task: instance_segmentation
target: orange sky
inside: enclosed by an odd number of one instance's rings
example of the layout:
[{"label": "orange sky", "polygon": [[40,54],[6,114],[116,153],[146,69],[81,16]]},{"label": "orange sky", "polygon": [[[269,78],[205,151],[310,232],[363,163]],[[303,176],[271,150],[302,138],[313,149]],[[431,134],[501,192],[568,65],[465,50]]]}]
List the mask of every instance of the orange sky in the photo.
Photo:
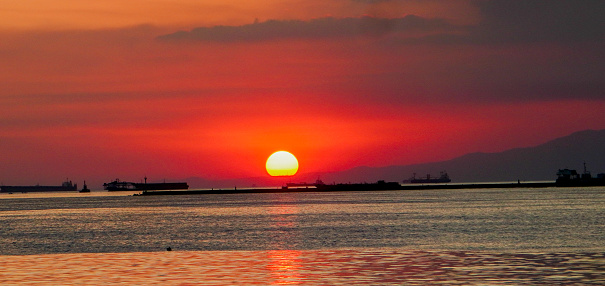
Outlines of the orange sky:
[{"label": "orange sky", "polygon": [[[264,161],[274,151],[287,150],[298,156],[301,173],[338,171],[362,165],[373,166],[403,165],[449,159],[471,152],[494,152],[535,145],[579,130],[605,128],[604,63],[601,56],[604,45],[599,19],[581,6],[564,6],[572,2],[555,1],[551,12],[530,17],[527,11],[542,11],[539,2],[529,1],[525,7],[500,1],[374,1],[364,0],[320,1],[105,1],[98,3],[75,1],[7,1],[0,10],[0,153],[0,184],[55,184],[66,177],[99,185],[116,177],[134,181],[145,175],[152,178],[184,178],[196,176],[211,179],[265,176]],[[584,21],[576,21],[564,11],[571,11]]]},{"label": "orange sky", "polygon": [[124,1],[110,0],[99,2],[72,0],[59,0],[50,2],[43,0],[21,0],[19,1],[5,1],[0,12],[0,27],[12,30],[59,30],[119,28],[144,24],[157,26],[180,27],[189,28],[208,25],[239,25],[253,22],[256,18],[260,20],[275,19],[306,19],[326,16],[343,17],[352,17],[364,15],[370,15],[382,17],[396,17],[408,14],[430,17],[446,17],[460,23],[473,22],[477,20],[477,9],[467,0],[433,1],[351,1],[342,0],[330,1],[306,0],[271,0],[257,1],[235,0],[157,0],[153,1],[141,0]]}]

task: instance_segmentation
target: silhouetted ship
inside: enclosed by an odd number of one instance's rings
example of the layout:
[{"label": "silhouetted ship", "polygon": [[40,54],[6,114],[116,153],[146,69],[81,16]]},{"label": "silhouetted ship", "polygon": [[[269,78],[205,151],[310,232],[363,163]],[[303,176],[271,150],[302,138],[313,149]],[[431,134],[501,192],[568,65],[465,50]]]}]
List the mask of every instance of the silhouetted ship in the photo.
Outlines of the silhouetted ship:
[{"label": "silhouetted ship", "polygon": [[32,186],[0,186],[0,192],[11,192],[9,193],[18,192],[24,193],[29,192],[64,192],[77,191],[77,184],[73,184],[72,181],[64,181],[61,186],[42,186],[38,185]]},{"label": "silhouetted ship", "polygon": [[605,173],[600,173],[595,177],[592,176],[590,172],[586,170],[586,163],[584,163],[584,171],[582,174],[578,174],[576,170],[568,169],[559,169],[557,173],[558,178],[556,180],[555,185],[561,187],[589,186],[605,186]]},{"label": "silhouetted ship", "polygon": [[448,175],[447,172],[441,172],[439,178],[434,178],[429,174],[427,174],[426,178],[416,178],[416,173],[413,173],[413,175],[410,179],[402,181],[404,182],[402,183],[418,184],[431,183],[447,183],[451,182],[451,180]]},{"label": "silhouetted ship", "polygon": [[145,178],[145,183],[138,183],[121,181],[118,179],[112,182],[103,184],[105,190],[110,191],[136,191],[143,190],[141,191],[154,190],[179,190],[188,189],[189,187],[186,182],[166,183],[147,183],[147,178]]}]

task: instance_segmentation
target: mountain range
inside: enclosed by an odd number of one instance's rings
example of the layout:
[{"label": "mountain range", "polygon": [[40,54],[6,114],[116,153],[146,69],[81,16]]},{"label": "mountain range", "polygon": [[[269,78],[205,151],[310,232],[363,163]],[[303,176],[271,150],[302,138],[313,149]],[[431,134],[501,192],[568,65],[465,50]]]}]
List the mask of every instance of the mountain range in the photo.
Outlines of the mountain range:
[{"label": "mountain range", "polygon": [[441,171],[447,171],[453,183],[460,182],[494,182],[527,181],[555,181],[557,169],[569,168],[583,172],[585,162],[587,169],[595,174],[605,172],[605,130],[584,130],[532,147],[511,149],[506,151],[495,153],[471,153],[446,161],[400,166],[372,167],[362,166],[339,172],[325,173],[309,173],[299,174],[291,179],[264,177],[210,181],[200,178],[190,178],[186,179],[193,188],[204,188],[208,187],[223,188],[232,187],[279,186],[291,180],[297,182],[313,182],[319,178],[326,183],[338,182],[375,182],[379,180],[400,182],[411,177],[415,173],[417,177],[425,177],[427,173],[437,177]]}]

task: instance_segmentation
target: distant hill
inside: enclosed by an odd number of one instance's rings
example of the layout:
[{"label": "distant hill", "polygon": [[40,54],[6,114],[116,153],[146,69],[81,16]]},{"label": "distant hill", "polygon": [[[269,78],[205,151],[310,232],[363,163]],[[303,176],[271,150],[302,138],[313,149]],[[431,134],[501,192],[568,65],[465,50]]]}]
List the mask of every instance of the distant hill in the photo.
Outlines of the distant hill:
[{"label": "distant hill", "polygon": [[[585,130],[565,136],[534,147],[522,148],[517,148],[497,153],[472,153],[447,161],[401,166],[373,167],[357,167],[345,171],[330,173],[310,173],[298,175],[291,180],[297,182],[302,181],[313,182],[320,177],[325,183],[340,182],[374,182],[378,180],[395,181],[399,182],[410,177],[415,173],[417,177],[424,176],[429,173],[437,177],[440,171],[447,171],[453,182],[474,182],[527,181],[555,180],[557,170],[563,168],[575,169],[579,171],[583,171],[583,162],[586,162],[588,170],[594,174],[599,173],[605,173],[605,130]],[[224,188],[260,186],[279,186],[288,181],[282,178],[259,177],[216,181],[210,181],[198,178],[188,178],[187,180],[192,187],[211,187]]]},{"label": "distant hill", "polygon": [[522,148],[517,148],[497,153],[472,153],[447,161],[414,165],[381,167],[377,168],[365,167],[359,167],[330,175],[331,180],[338,181],[373,181],[380,179],[391,181],[400,181],[410,177],[414,172],[419,176],[424,176],[429,173],[435,176],[441,171],[447,171],[453,182],[480,182],[513,181],[555,180],[557,169],[564,168],[583,170],[583,162],[587,163],[588,170],[596,174],[605,172],[605,130],[587,130],[574,133],[568,136],[562,137],[534,147]]}]

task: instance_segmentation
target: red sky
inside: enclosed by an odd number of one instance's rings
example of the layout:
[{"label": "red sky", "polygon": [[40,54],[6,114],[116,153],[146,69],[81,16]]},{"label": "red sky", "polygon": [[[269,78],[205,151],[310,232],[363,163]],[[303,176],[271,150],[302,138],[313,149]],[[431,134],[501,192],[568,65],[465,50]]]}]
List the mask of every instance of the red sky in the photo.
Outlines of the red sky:
[{"label": "red sky", "polygon": [[94,187],[117,178],[136,181],[145,175],[151,178],[177,178],[198,177],[213,179],[265,176],[264,162],[273,151],[287,150],[298,156],[301,172],[330,172],[361,166],[404,165],[449,159],[471,152],[494,152],[536,145],[582,129],[605,129],[605,56],[605,25],[601,19],[605,8],[603,1],[415,1],[411,0],[265,1],[127,1],[51,1],[21,0],[4,3],[0,15],[0,184],[57,184],[66,177],[79,182],[86,180]]}]

